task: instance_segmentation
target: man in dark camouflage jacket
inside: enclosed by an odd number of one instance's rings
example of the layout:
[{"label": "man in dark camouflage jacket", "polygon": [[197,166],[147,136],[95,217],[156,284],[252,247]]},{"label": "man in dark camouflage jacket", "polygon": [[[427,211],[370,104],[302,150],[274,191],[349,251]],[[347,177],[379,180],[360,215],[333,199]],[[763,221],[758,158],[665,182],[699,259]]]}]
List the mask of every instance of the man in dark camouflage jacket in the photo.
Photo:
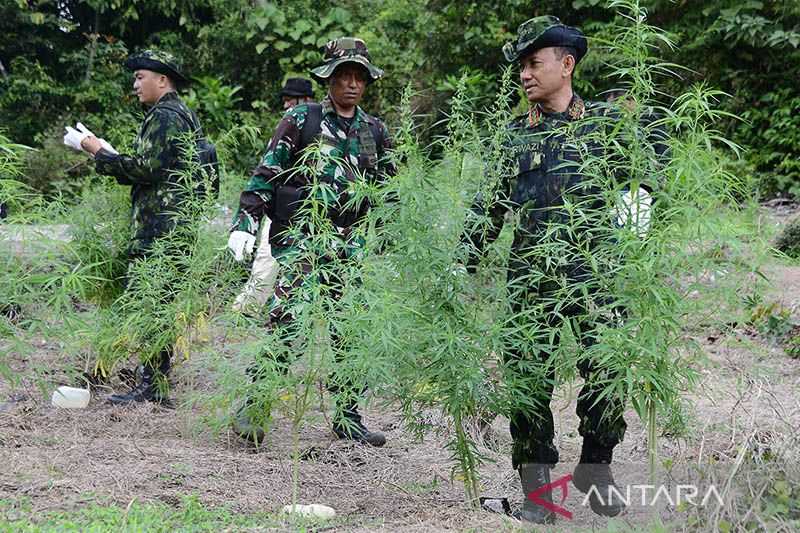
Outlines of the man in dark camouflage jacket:
[{"label": "man in dark camouflage jacket", "polygon": [[[518,64],[521,83],[530,105],[528,112],[509,123],[508,148],[514,169],[500,184],[500,194],[506,199],[489,207],[494,229],[487,238],[479,238],[476,243],[479,249],[497,238],[507,210],[512,208],[520,218],[513,239],[508,271],[508,282],[513,295],[512,308],[517,316],[522,316],[528,302],[544,302],[548,333],[556,332],[554,339],[542,339],[540,354],[508,353],[509,361],[515,361],[523,379],[532,381],[530,401],[536,408],[520,409],[511,415],[510,428],[513,441],[512,460],[520,475],[525,501],[517,517],[527,521],[543,523],[554,520],[553,512],[526,497],[550,482],[550,470],[560,457],[554,443],[554,423],[550,405],[556,371],[548,359],[559,344],[559,333],[566,322],[586,322],[586,302],[579,298],[573,303],[563,305],[563,281],[576,287],[589,279],[592,270],[583,263],[560,257],[536,258],[534,247],[548,241],[574,242],[591,234],[592,228],[574,220],[566,202],[592,206],[598,195],[597,186],[579,171],[583,155],[601,149],[591,138],[600,122],[596,118],[607,112],[608,106],[584,101],[572,88],[572,76],[576,65],[588,51],[587,40],[579,29],[562,25],[556,17],[544,16],[529,20],[519,27],[517,40],[505,45],[503,52],[507,59]],[[626,426],[623,416],[624,404],[615,394],[603,395],[602,376],[591,359],[581,358],[578,366],[585,383],[576,401],[583,444],[580,462],[573,475],[573,484],[587,493],[593,484],[603,496],[614,483],[609,465],[613,449],[623,438]],[[618,515],[624,507],[620,501],[601,501],[591,495],[590,502],[594,512],[608,516]],[[593,345],[595,324],[583,323],[577,329],[576,340],[584,350]],[[530,373],[531,357],[538,357],[546,367],[539,380]],[[537,497],[551,502],[550,491],[545,491]],[[532,271],[545,272],[541,279],[531,275]],[[606,210],[605,203],[599,201],[597,208]]]},{"label": "man in dark camouflage jacket", "polygon": [[[366,45],[361,39],[345,37],[327,43],[323,65],[311,70],[315,80],[328,85],[328,94],[321,104],[300,104],[288,110],[279,124],[264,154],[241,195],[239,207],[234,218],[229,247],[238,260],[252,252],[260,222],[268,216],[271,220],[269,236],[273,254],[279,263],[284,263],[304,245],[304,236],[295,234],[289,236],[286,230],[298,220],[297,211],[315,179],[329,187],[333,194],[323,194],[317,199],[328,206],[328,214],[338,233],[338,250],[346,257],[353,257],[361,244],[351,234],[351,229],[366,213],[368,205],[351,206],[352,185],[358,181],[376,182],[395,172],[387,156],[392,146],[388,132],[383,122],[365,112],[359,105],[367,85],[383,76],[383,71],[372,65]],[[347,401],[338,411],[345,420],[335,418],[333,430],[338,436],[381,447],[386,441],[381,433],[369,431],[363,424],[354,401]],[[281,271],[270,308],[270,318],[273,324],[289,325],[294,318],[292,309],[286,307],[294,290],[305,281],[301,278]],[[244,408],[240,413],[233,428],[244,438],[261,442],[264,432]],[[313,163],[314,175],[307,175],[301,162],[301,151],[310,144],[322,146],[320,157]]]},{"label": "man in dark camouflage jacket", "polygon": [[[134,72],[134,90],[140,102],[149,108],[134,143],[132,154],[118,154],[91,134],[81,141],[81,147],[94,156],[98,173],[114,176],[119,184],[131,187],[132,221],[132,238],[128,252],[131,263],[144,257],[150,252],[154,241],[168,234],[176,225],[175,215],[179,210],[179,203],[183,200],[186,185],[179,182],[179,172],[187,167],[182,158],[182,144],[195,135],[202,135],[198,118],[182,101],[177,93],[177,87],[188,82],[175,58],[165,51],[147,50],[129,58],[124,65]],[[110,396],[109,401],[115,404],[127,404],[144,401],[162,402],[166,399],[157,382],[169,372],[171,350],[163,350],[157,361],[145,362],[141,370],[141,380],[130,393]]]}]

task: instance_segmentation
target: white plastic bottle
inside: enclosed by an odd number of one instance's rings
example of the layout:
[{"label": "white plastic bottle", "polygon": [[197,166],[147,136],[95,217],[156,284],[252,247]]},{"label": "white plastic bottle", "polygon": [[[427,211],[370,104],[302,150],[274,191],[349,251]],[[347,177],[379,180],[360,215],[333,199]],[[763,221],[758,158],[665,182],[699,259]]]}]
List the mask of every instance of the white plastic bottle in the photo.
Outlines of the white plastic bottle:
[{"label": "white plastic bottle", "polygon": [[90,392],[86,389],[65,386],[61,386],[53,392],[52,399],[52,405],[62,408],[75,409],[82,409],[88,406],[90,399]]},{"label": "white plastic bottle", "polygon": [[298,504],[294,505],[288,505],[284,506],[282,511],[288,514],[295,513],[302,516],[319,518],[324,519],[330,519],[336,516],[335,510],[331,507],[319,504],[313,504],[307,505]]}]

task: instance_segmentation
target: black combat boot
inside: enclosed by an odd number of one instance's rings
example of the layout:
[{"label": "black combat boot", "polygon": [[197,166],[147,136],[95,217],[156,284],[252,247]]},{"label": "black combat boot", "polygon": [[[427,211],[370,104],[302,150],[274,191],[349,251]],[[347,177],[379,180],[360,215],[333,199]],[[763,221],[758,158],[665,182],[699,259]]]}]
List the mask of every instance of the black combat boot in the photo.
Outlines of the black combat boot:
[{"label": "black combat boot", "polygon": [[[258,424],[256,415],[258,407],[252,399],[247,399],[239,409],[235,415],[231,425],[233,432],[241,438],[257,446],[264,441],[266,433],[265,434],[264,424]],[[264,410],[268,418],[270,410],[268,406]]]},{"label": "black combat boot", "polygon": [[355,405],[347,409],[343,409],[340,414],[335,417],[333,423],[333,432],[341,439],[348,439],[378,447],[382,446],[386,443],[386,439],[383,433],[369,431],[362,422],[362,419]]},{"label": "black combat boot", "polygon": [[140,366],[140,371],[141,375],[140,380],[132,390],[126,394],[116,394],[109,397],[108,402],[115,405],[127,405],[147,401],[162,404],[168,403],[168,399],[162,387],[166,387],[166,383],[159,383],[161,380],[165,381],[170,369],[170,351],[162,351],[160,355],[157,368],[150,363],[146,363]]},{"label": "black combat boot", "polygon": [[[527,496],[540,488],[551,483],[550,476],[551,465],[545,464],[535,464],[522,464],[518,469],[522,487],[524,500],[521,508],[513,513],[513,517],[523,521],[541,524],[551,523],[555,522],[555,516],[552,511],[540,504],[535,503]],[[548,503],[552,503],[551,491],[546,491],[537,496],[540,500]]]},{"label": "black combat boot", "polygon": [[592,443],[585,438],[582,450],[580,462],[576,467],[573,473],[573,485],[582,492],[589,494],[590,506],[595,514],[611,517],[619,515],[626,507],[620,495],[624,494],[615,482],[610,467],[610,463],[612,459],[613,448],[605,448]]}]

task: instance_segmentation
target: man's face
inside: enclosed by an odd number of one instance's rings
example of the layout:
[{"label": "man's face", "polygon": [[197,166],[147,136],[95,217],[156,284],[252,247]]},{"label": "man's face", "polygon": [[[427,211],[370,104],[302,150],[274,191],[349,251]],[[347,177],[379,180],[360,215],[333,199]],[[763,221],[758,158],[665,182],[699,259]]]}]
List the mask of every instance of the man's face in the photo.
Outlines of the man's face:
[{"label": "man's face", "polygon": [[330,94],[333,100],[340,106],[349,108],[359,104],[363,96],[367,84],[368,74],[365,68],[358,64],[350,63],[346,63],[336,68],[331,77],[330,86]]},{"label": "man's face", "polygon": [[534,103],[547,101],[551,96],[561,90],[565,85],[570,83],[571,63],[568,56],[557,58],[556,49],[552,47],[539,49],[524,56],[520,60],[520,80],[529,102]]},{"label": "man's face", "polygon": [[164,75],[153,71],[141,69],[142,70],[135,70],[133,88],[140,102],[146,105],[152,105],[156,103],[164,93],[169,83],[168,78]]},{"label": "man's face", "polygon": [[296,96],[282,96],[283,104],[283,109],[287,110],[297,105],[310,102],[311,98],[310,97]]}]

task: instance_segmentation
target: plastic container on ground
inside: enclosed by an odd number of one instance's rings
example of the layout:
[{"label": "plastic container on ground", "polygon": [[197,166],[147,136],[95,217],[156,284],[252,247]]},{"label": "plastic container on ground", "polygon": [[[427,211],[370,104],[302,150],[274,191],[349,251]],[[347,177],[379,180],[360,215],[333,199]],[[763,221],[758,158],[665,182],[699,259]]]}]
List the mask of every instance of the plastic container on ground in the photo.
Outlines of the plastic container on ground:
[{"label": "plastic container on ground", "polygon": [[336,516],[336,512],[333,508],[319,504],[304,505],[298,504],[294,506],[290,505],[284,506],[283,511],[285,513],[295,513],[303,516],[314,517],[324,519],[330,519]]},{"label": "plastic container on ground", "polygon": [[88,406],[90,399],[90,392],[86,389],[65,386],[61,386],[53,392],[52,399],[52,404],[57,407],[71,409],[82,409]]}]

